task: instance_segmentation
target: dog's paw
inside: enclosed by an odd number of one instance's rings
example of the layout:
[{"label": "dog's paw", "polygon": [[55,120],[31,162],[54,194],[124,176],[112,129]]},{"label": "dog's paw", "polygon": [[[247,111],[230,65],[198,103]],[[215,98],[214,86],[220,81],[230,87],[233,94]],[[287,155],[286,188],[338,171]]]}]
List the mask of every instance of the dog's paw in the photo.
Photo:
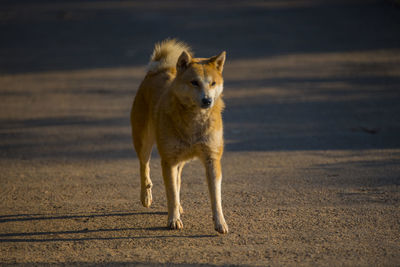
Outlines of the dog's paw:
[{"label": "dog's paw", "polygon": [[182,219],[171,219],[169,220],[168,221],[168,226],[166,226],[170,229],[175,229],[179,230],[183,228],[183,224],[181,220]]},{"label": "dog's paw", "polygon": [[142,189],[141,192],[141,201],[143,206],[148,208],[149,207],[151,206],[152,202],[152,194],[151,187],[147,187],[149,188]]},{"label": "dog's paw", "polygon": [[219,223],[215,223],[215,229],[218,233],[223,234],[227,234],[229,232],[228,225],[227,226],[226,222],[223,222]]}]

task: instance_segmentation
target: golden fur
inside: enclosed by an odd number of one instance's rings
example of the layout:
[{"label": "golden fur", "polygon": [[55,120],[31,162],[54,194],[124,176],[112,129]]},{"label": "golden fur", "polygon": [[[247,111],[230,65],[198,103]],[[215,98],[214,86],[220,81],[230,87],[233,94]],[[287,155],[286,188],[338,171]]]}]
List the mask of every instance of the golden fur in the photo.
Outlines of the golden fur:
[{"label": "golden fur", "polygon": [[168,207],[168,227],[172,229],[181,229],[183,225],[179,215],[183,212],[179,198],[181,179],[181,172],[185,162],[193,158],[198,158],[204,164],[211,198],[215,229],[221,233],[228,233],[228,228],[222,212],[221,201],[221,181],[222,177],[220,162],[223,151],[223,129],[221,113],[225,105],[221,98],[223,87],[222,71],[225,60],[225,52],[210,58],[194,58],[189,47],[185,44],[172,39],[156,44],[149,65],[148,71],[138,90],[132,107],[131,116],[132,133],[134,146],[140,162],[141,188],[141,201],[146,208],[152,204],[151,182],[149,164],[152,147],[156,142],[161,159],[162,170],[167,195]]}]

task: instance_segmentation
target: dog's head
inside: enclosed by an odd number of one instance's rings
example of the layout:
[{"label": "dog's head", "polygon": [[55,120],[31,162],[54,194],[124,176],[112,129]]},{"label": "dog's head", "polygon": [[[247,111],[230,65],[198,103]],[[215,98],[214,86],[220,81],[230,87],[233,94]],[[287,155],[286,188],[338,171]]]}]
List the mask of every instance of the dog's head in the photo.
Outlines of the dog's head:
[{"label": "dog's head", "polygon": [[216,56],[209,58],[192,58],[190,54],[184,51],[183,51],[178,60],[176,68],[177,72],[175,94],[183,104],[190,106],[195,106],[203,109],[207,109],[213,107],[219,97],[220,97],[223,90],[223,80],[222,73],[226,55],[225,51]]}]

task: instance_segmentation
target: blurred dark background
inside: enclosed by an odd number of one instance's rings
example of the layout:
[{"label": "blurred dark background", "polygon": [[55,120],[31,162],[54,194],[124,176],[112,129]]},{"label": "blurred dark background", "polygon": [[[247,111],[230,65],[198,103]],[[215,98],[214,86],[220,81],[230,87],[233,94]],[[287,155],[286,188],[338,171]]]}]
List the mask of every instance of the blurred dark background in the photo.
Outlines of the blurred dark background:
[{"label": "blurred dark background", "polygon": [[146,64],[154,43],[168,37],[175,37],[190,43],[198,53],[206,55],[216,53],[224,49],[228,51],[229,59],[256,58],[295,53],[307,53],[399,49],[400,45],[399,28],[400,28],[399,7],[388,1],[353,0],[349,1],[306,0],[222,1],[150,1],[2,1],[0,15],[1,42],[0,46],[1,56],[0,69],[1,73],[17,73],[43,71],[139,65]]}]

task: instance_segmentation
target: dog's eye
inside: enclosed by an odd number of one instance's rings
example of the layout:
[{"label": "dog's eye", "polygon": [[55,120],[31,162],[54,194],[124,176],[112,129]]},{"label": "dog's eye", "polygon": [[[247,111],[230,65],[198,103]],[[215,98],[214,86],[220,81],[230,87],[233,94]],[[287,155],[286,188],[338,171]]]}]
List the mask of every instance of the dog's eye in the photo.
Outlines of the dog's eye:
[{"label": "dog's eye", "polygon": [[192,83],[191,84],[196,87],[200,86],[199,85],[198,81],[194,80],[190,82]]},{"label": "dog's eye", "polygon": [[211,86],[215,86],[216,82],[214,80],[211,84]]}]

